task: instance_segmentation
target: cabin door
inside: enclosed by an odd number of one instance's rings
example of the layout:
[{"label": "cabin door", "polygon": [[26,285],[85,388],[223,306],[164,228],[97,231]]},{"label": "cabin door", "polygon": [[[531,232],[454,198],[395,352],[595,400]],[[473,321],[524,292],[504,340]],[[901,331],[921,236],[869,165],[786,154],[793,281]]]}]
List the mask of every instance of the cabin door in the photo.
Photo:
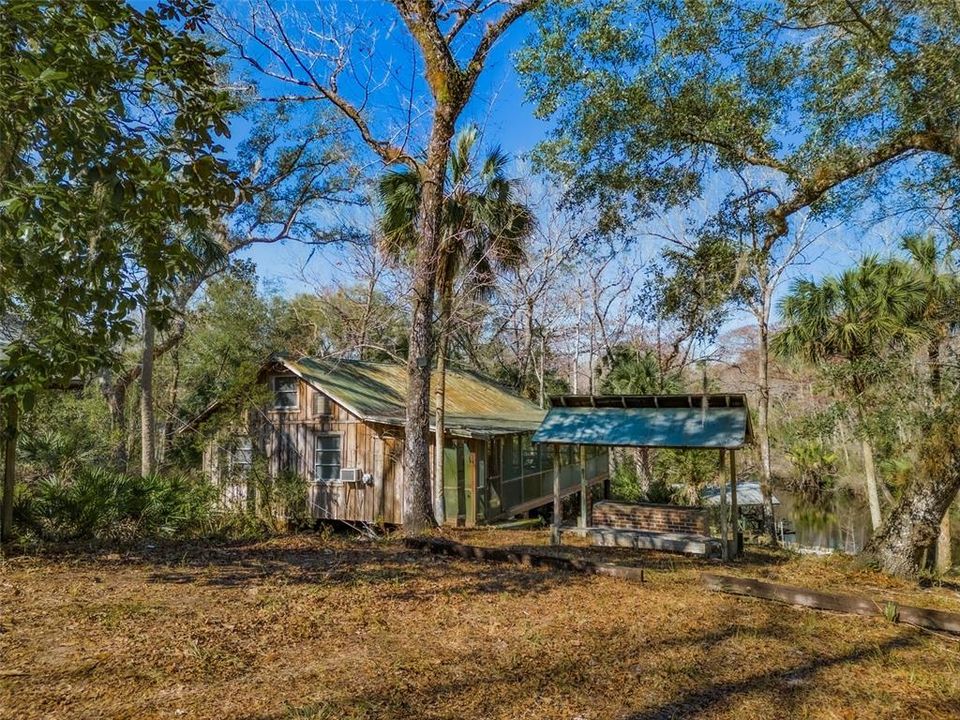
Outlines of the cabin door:
[{"label": "cabin door", "polygon": [[486,457],[485,469],[486,481],[486,519],[492,519],[498,517],[502,511],[501,493],[502,489],[502,448],[503,444],[501,438],[494,438],[485,443]]},{"label": "cabin door", "polygon": [[477,517],[476,492],[476,455],[466,440],[451,438],[446,441],[444,451],[443,470],[445,515],[447,523],[462,526],[472,526],[476,524]]}]

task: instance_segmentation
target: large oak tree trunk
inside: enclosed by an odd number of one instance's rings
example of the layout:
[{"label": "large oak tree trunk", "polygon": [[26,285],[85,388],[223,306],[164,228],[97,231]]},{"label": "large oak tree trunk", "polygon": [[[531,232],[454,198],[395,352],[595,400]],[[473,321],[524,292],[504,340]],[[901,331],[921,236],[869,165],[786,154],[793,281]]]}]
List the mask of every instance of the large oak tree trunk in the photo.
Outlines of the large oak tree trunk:
[{"label": "large oak tree trunk", "polygon": [[916,470],[917,474],[902,495],[900,500],[864,550],[864,558],[875,563],[884,571],[898,576],[913,576],[919,571],[924,552],[937,536],[942,517],[960,488],[960,413],[955,409],[940,414],[924,428],[924,440]]},{"label": "large oak tree trunk", "polygon": [[433,350],[432,324],[433,306],[440,242],[441,216],[446,168],[453,131],[452,113],[438,107],[428,148],[426,163],[422,169],[422,190],[418,219],[419,239],[412,280],[412,301],[408,364],[408,390],[405,428],[404,461],[405,484],[403,502],[403,523],[406,532],[416,533],[435,526],[432,504],[428,445],[430,406],[431,359]]}]

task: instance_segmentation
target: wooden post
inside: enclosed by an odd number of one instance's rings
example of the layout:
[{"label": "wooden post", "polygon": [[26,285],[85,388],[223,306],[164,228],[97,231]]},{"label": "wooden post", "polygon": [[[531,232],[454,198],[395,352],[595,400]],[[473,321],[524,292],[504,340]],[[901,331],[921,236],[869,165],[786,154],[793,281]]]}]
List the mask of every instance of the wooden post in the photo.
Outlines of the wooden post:
[{"label": "wooden post", "polygon": [[465,522],[466,527],[475,527],[477,523],[478,489],[478,474],[479,466],[476,446],[471,444],[471,440],[464,440],[463,445],[465,466],[464,470],[467,502]]},{"label": "wooden post", "polygon": [[19,408],[16,399],[10,398],[7,402],[4,449],[4,475],[2,497],[2,513],[0,513],[0,541],[8,541],[12,535],[13,509],[13,498],[15,487],[16,463],[16,452]]},{"label": "wooden post", "polygon": [[560,487],[560,452],[559,445],[553,445],[553,518],[551,534],[551,544],[556,545],[560,545],[560,529],[562,510],[561,506]]},{"label": "wooden post", "polygon": [[720,503],[720,521],[721,537],[722,559],[727,562],[730,558],[728,532],[727,502],[726,491],[726,480],[724,464],[725,456],[725,449],[720,449],[719,454]]},{"label": "wooden post", "polygon": [[729,452],[729,472],[731,488],[731,514],[733,530],[733,557],[739,557],[742,553],[743,549],[742,534],[740,527],[737,493],[737,474],[735,454],[735,450],[731,449]]},{"label": "wooden post", "polygon": [[585,528],[589,525],[588,510],[588,495],[589,489],[587,483],[587,470],[586,447],[580,444],[579,453],[580,475],[580,509],[579,528]]}]

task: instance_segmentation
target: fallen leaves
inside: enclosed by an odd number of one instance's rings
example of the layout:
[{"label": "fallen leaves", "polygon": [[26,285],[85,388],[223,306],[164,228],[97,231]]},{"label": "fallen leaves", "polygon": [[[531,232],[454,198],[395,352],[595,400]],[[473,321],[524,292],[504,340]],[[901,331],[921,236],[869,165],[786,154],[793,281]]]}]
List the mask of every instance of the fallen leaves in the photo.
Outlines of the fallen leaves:
[{"label": "fallen leaves", "polygon": [[[550,551],[645,565],[646,584],[564,572],[436,558],[405,550],[400,544],[303,535],[244,546],[152,548],[111,557],[93,554],[11,558],[0,571],[0,637],[0,718],[95,717],[292,719],[297,718],[570,718],[650,720],[661,717],[948,717],[960,715],[960,667],[955,647],[934,636],[870,619],[811,612],[704,592],[698,573],[718,566],[694,559],[576,545]],[[950,589],[921,589],[856,568],[843,559],[794,558],[776,553],[753,553],[745,562],[722,571],[757,576],[764,568],[777,581],[837,591],[881,586],[885,593],[959,610],[960,603]],[[545,532],[485,530],[452,534],[463,543],[545,547]]]}]

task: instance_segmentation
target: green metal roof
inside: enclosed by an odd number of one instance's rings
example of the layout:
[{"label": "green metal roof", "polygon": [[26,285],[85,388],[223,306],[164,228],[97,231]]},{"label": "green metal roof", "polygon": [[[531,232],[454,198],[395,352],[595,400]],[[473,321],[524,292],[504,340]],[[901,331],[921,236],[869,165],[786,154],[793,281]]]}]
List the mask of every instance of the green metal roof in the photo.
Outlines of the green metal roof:
[{"label": "green metal roof", "polygon": [[745,396],[733,395],[593,396],[568,396],[551,399],[553,406],[533,437],[533,442],[549,443],[691,449],[740,448],[751,440],[749,412]]},{"label": "green metal roof", "polygon": [[[400,426],[404,423],[407,380],[407,367],[398,364],[343,360],[327,360],[311,357],[295,360],[279,357],[275,360],[363,420]],[[448,370],[446,376],[445,424],[449,433],[470,436],[482,436],[533,431],[539,426],[546,413],[543,409],[479,374],[461,370]]]}]

